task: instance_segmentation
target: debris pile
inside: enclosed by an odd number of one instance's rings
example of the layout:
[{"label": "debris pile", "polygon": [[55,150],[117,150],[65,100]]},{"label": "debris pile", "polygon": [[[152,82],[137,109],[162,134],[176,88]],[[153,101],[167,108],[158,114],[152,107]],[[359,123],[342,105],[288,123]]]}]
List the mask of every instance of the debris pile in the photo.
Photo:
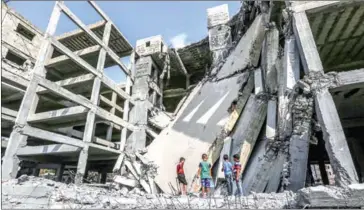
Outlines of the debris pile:
[{"label": "debris pile", "polygon": [[116,189],[121,189],[126,187],[141,193],[152,193],[154,194],[158,191],[154,183],[154,178],[157,174],[158,166],[153,163],[142,156],[142,154],[146,152],[145,148],[144,150],[140,150],[134,154],[126,154],[123,159],[122,163],[119,165],[115,165],[114,171],[113,184],[118,187]]},{"label": "debris pile", "polygon": [[138,208],[147,209],[202,209],[243,209],[247,208],[264,209],[273,209],[309,207],[364,207],[364,199],[362,196],[364,192],[364,185],[351,185],[346,189],[335,187],[326,187],[322,186],[306,188],[296,193],[287,191],[280,193],[272,193],[268,194],[258,193],[243,197],[233,197],[213,196],[203,199],[193,195],[178,197],[165,194],[147,194],[137,189],[129,190],[125,187],[119,190],[112,187],[106,188],[91,187],[86,185],[65,184],[46,179],[30,176],[23,175],[17,179],[10,180],[2,184],[2,202],[3,208],[19,209],[23,208],[32,209],[81,209],[95,209],[99,208],[114,209]]}]

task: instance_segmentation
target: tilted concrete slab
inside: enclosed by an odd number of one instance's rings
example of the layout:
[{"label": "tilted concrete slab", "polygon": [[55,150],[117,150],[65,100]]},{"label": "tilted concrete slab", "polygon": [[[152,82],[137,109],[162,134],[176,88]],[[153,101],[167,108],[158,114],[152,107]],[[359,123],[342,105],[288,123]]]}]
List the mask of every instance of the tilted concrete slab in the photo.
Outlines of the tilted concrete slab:
[{"label": "tilted concrete slab", "polygon": [[227,116],[227,111],[230,106],[232,101],[238,97],[244,78],[243,74],[230,75],[243,69],[252,64],[256,64],[259,59],[260,52],[265,31],[264,30],[262,16],[258,16],[248,31],[228,57],[226,61],[219,70],[215,68],[212,72],[218,72],[219,81],[209,81],[195,88],[200,90],[194,93],[189,96],[181,110],[169,127],[163,130],[159,136],[155,139],[149,147],[146,156],[152,161],[159,166],[157,175],[154,180],[162,190],[167,193],[171,193],[169,182],[176,188],[176,175],[175,168],[181,155],[186,158],[185,171],[187,182],[191,183],[193,177],[196,173],[198,168],[198,164],[201,160],[201,154],[207,153],[212,144],[225,126],[218,123]]},{"label": "tilted concrete slab", "polygon": [[187,181],[191,183],[193,176],[197,171],[199,162],[202,154],[207,152],[213,142],[220,133],[224,126],[218,125],[219,121],[226,117],[226,113],[232,101],[236,99],[241,85],[239,81],[242,78],[239,75],[219,82],[209,82],[203,85],[199,93],[194,96],[192,102],[188,104],[186,108],[172,126],[164,130],[152,143],[149,147],[147,156],[150,160],[155,162],[159,166],[158,170],[158,174],[155,180],[159,187],[165,192],[170,192],[168,182],[175,186],[175,167],[178,161],[181,156],[186,157],[185,170]]},{"label": "tilted concrete slab", "polygon": [[[218,79],[223,78],[237,71],[243,70],[248,67],[257,66],[258,64],[262,46],[265,35],[265,31],[264,20],[263,15],[258,15],[255,19],[248,30],[240,40],[233,53],[227,58],[225,63],[229,64],[223,66],[231,66],[231,68],[227,70],[222,71],[222,68],[217,74]],[[212,73],[216,73],[213,70]]]}]

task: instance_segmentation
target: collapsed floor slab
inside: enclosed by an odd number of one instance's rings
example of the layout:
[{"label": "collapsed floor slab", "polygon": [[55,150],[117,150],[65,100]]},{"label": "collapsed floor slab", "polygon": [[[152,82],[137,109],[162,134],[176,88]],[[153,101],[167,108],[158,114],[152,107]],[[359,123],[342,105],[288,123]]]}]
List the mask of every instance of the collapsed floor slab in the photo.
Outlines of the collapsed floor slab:
[{"label": "collapsed floor slab", "polygon": [[[265,32],[263,24],[262,16],[258,16],[246,34],[240,41],[222,65],[212,70],[212,75],[217,74],[217,81],[208,81],[202,84],[198,94],[190,96],[191,101],[176,119],[168,129],[160,134],[149,147],[147,156],[152,161],[159,165],[158,174],[155,180],[159,187],[165,192],[171,192],[169,184],[176,185],[175,174],[174,168],[178,161],[178,157],[187,157],[185,168],[186,177],[188,182],[191,183],[192,179],[198,168],[198,163],[201,159],[202,154],[208,152],[211,145],[220,134],[224,125],[219,125],[220,121],[227,117],[227,111],[231,104],[239,95],[244,76],[240,72],[256,64],[258,60]],[[170,157],[177,157],[173,159]]]}]

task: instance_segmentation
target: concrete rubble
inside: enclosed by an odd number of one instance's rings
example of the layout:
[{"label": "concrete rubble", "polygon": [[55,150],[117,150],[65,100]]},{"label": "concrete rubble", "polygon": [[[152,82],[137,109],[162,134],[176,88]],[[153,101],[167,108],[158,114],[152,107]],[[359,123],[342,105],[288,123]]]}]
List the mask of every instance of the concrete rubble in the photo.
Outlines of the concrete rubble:
[{"label": "concrete rubble", "polygon": [[312,187],[301,190],[296,193],[285,191],[281,193],[271,193],[269,194],[259,193],[239,198],[231,197],[226,197],[217,195],[210,198],[204,199],[194,195],[186,196],[173,196],[165,194],[146,194],[142,191],[125,187],[119,190],[114,188],[111,184],[108,188],[99,188],[83,185],[66,184],[36,177],[23,175],[17,179],[10,180],[2,184],[2,207],[6,209],[20,209],[24,208],[45,209],[62,209],[66,208],[99,209],[167,209],[171,208],[176,209],[239,209],[244,208],[267,209],[284,209],[310,207],[349,207],[353,208],[358,207],[364,207],[364,199],[361,197],[364,192],[364,185],[351,185],[346,189],[330,186],[326,187],[322,186]]},{"label": "concrete rubble", "polygon": [[[102,208],[183,209],[203,208],[216,209],[364,208],[364,145],[362,134],[364,118],[364,40],[364,2],[316,1],[308,2],[242,1],[240,10],[231,18],[226,4],[207,9],[207,38],[180,49],[168,48],[161,35],[139,39],[134,48],[112,21],[93,1],[88,2],[105,20],[87,26],[61,1],[56,1],[46,32],[42,32],[2,2],[2,55],[2,134],[1,138],[2,160],[2,208],[40,208],[44,209],[75,208],[98,209]],[[242,168],[243,197],[227,197],[223,173],[221,169],[223,154],[239,154]],[[214,188],[208,198],[200,198],[200,189],[192,186],[202,153],[207,153],[212,169]],[[72,19],[81,28],[56,37],[54,34],[62,12]],[[188,185],[188,196],[181,196],[175,170],[179,157],[185,157],[184,169]],[[104,68],[118,66],[126,75],[125,83],[117,84],[104,74]],[[23,53],[24,47],[13,36],[33,42],[28,53]],[[130,66],[126,67],[120,60],[130,55]]]}]

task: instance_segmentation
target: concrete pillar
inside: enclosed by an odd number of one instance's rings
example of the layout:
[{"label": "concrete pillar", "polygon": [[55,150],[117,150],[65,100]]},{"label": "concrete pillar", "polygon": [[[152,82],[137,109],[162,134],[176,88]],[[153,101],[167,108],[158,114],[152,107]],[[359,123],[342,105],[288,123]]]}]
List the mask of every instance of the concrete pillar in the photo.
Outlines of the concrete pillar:
[{"label": "concrete pillar", "polygon": [[227,53],[232,41],[231,36],[231,28],[227,24],[230,18],[229,17],[228,4],[224,4],[219,6],[207,9],[208,23],[209,45],[210,49],[213,53],[213,64],[217,64]]},{"label": "concrete pillar", "polygon": [[146,57],[142,57],[136,61],[135,72],[134,84],[132,88],[132,98],[134,98],[135,103],[130,112],[130,117],[129,122],[139,127],[137,131],[136,129],[128,138],[126,147],[126,151],[133,152],[137,150],[137,149],[141,149],[145,147],[146,141],[146,130],[148,115],[147,117],[148,112],[149,96],[149,84],[148,82],[150,77],[150,73],[152,69],[152,59],[150,55]]},{"label": "concrete pillar", "polygon": [[329,185],[329,181],[325,165],[325,162],[323,158],[321,156],[318,162],[321,176],[322,180],[324,185]]},{"label": "concrete pillar", "polygon": [[55,33],[59,18],[61,13],[61,9],[58,4],[58,2],[56,2],[54,7],[44,36],[45,40],[43,41],[39,51],[33,74],[29,85],[25,93],[21,104],[19,110],[15,123],[14,129],[10,135],[9,140],[5,154],[3,158],[2,167],[2,180],[12,179],[16,177],[18,169],[19,160],[16,154],[17,151],[20,146],[26,146],[27,136],[22,134],[21,130],[27,122],[28,115],[35,113],[35,112],[39,99],[38,95],[36,93],[40,78],[44,78],[46,73],[44,66],[50,58],[53,52],[53,48],[50,41],[47,38]]},{"label": "concrete pillar", "polygon": [[59,168],[57,169],[56,174],[56,181],[62,181],[62,178],[65,166],[64,164],[61,164]]},{"label": "concrete pillar", "polygon": [[[335,176],[335,183],[340,186],[345,186],[358,182],[358,178],[352,158],[349,154],[350,152],[337,110],[330,92],[329,92],[327,87],[323,87],[314,93],[315,103],[315,108],[318,120],[321,126],[323,133],[323,137],[325,141],[325,145]],[[298,47],[305,72],[314,83],[320,83],[320,78],[323,73],[324,75],[323,66],[314,39],[306,12],[293,12],[293,27],[297,42]]]},{"label": "concrete pillar", "polygon": [[[87,162],[88,156],[88,150],[89,146],[87,144],[80,153],[77,167],[77,171],[75,181],[76,185],[82,183],[82,179],[86,171]],[[95,129],[95,121],[96,115],[94,110],[90,110],[87,115],[84,133],[83,140],[85,142],[91,142],[94,135]],[[100,95],[101,79],[97,77],[94,80],[90,102],[97,106],[98,104]],[[105,59],[106,61],[106,50],[102,48],[100,51],[97,64],[97,71],[102,73],[104,69]],[[104,29],[103,37],[102,42],[106,45],[108,45],[112,27],[112,22],[107,22]]]},{"label": "concrete pillar", "polygon": [[[136,53],[141,57],[135,61],[134,74],[134,83],[132,87],[132,97],[135,103],[131,109],[129,122],[138,127],[138,129],[133,131],[133,133],[128,137],[125,150],[128,152],[133,152],[145,148],[147,135],[146,130],[148,122],[148,111],[152,106],[156,106],[160,101],[158,103],[157,98],[158,92],[150,87],[158,88],[162,93],[162,88],[163,82],[159,82],[159,80],[164,80],[159,78],[160,71],[154,63],[154,59],[162,59],[160,55],[163,53],[167,52],[165,44],[164,44],[161,36],[155,36],[144,39],[138,40],[136,44]],[[167,62],[169,66],[169,61],[159,60],[159,62],[165,63],[165,69],[162,74],[166,73],[167,69]],[[152,100],[149,102],[149,93],[152,89]],[[168,59],[169,57],[167,53],[164,58]]]},{"label": "concrete pillar", "polygon": [[105,184],[107,179],[107,172],[103,171],[102,173],[101,171],[100,183]]}]

